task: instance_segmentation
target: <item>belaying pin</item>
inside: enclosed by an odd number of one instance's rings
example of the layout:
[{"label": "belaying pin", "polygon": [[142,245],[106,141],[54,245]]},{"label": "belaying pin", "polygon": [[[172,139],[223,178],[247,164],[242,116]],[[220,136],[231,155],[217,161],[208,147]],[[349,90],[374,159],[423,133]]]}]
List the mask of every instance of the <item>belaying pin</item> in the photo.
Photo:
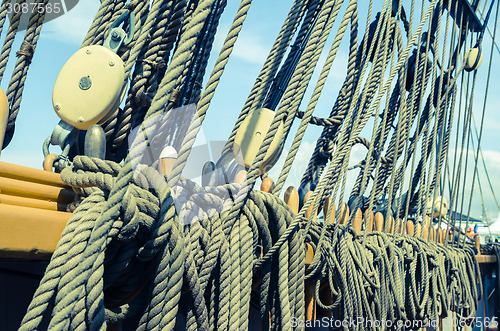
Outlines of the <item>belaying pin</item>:
[{"label": "belaying pin", "polygon": [[163,175],[169,175],[171,172],[176,161],[178,156],[176,150],[171,146],[166,146],[162,151],[160,155],[158,166],[158,171]]},{"label": "belaying pin", "polygon": [[84,154],[89,157],[98,158],[104,160],[106,155],[106,139],[104,131],[101,126],[97,125],[92,125],[87,131],[85,136],[84,149]]},{"label": "belaying pin", "polygon": [[202,169],[202,186],[216,186],[216,177],[215,179],[216,173],[215,164],[211,161],[207,161],[204,165]]}]

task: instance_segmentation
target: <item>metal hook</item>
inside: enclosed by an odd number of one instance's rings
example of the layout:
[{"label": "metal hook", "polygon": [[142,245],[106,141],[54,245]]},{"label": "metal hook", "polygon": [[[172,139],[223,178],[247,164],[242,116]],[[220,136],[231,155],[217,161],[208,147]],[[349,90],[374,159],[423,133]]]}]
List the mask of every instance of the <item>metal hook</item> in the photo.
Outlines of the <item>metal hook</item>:
[{"label": "metal hook", "polygon": [[[132,41],[135,31],[135,13],[129,10],[125,10],[109,27],[108,34],[104,43],[104,47],[108,48],[116,53],[120,47],[128,45]],[[118,27],[128,19],[129,21],[129,30],[128,35],[122,28]]]}]

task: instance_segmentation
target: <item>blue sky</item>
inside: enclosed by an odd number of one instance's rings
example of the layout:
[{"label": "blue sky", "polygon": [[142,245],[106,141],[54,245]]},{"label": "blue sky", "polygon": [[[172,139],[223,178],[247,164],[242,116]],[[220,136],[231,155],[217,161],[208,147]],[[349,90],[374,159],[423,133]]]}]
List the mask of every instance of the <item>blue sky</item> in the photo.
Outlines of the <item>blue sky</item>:
[{"label": "blue sky", "polygon": [[[65,15],[45,24],[36,51],[28,76],[13,141],[1,154],[0,160],[37,168],[41,168],[43,156],[41,150],[42,142],[52,131],[59,119],[53,111],[51,99],[53,85],[61,68],[67,60],[79,47],[96,12],[100,2],[96,0],[80,1],[76,7]],[[208,140],[226,140],[281,26],[291,4],[291,0],[279,0],[273,1],[255,0],[252,6],[231,58],[227,66],[203,127],[204,138]],[[500,87],[498,73],[500,69],[499,54],[495,51],[493,59],[492,75],[482,142],[483,153],[496,193],[500,195],[500,113],[497,108],[500,103]],[[325,89],[315,112],[316,116],[327,116],[337,95],[339,87],[345,76],[346,48],[340,50]],[[306,165],[320,131],[317,127],[310,126],[287,185],[297,185],[302,172]],[[476,124],[480,123],[491,41],[490,35],[486,34],[484,47],[486,54],[482,65],[479,70],[474,109]],[[238,6],[239,1],[229,1],[215,41],[214,52],[219,50]],[[481,166],[479,170],[488,217],[494,218],[499,216],[490,192]],[[482,211],[480,198],[477,194],[473,202],[472,215],[480,218]],[[10,77],[11,68],[16,59],[12,56],[9,63],[9,67],[0,86],[6,90]],[[365,149],[355,148],[353,152],[352,165],[364,156]],[[366,8],[360,6],[360,28],[363,32],[366,18]],[[18,35],[13,49],[18,49],[24,34],[22,30]],[[361,135],[370,139],[371,130],[369,126]],[[315,86],[317,76],[317,72],[311,81],[311,89]],[[300,109],[307,106],[309,91]],[[208,66],[207,73],[213,66],[214,55]],[[272,173],[276,179],[279,162]],[[473,167],[470,167],[468,177],[471,178]],[[320,59],[319,67],[324,60],[324,56]],[[489,27],[493,32],[493,21]],[[330,48],[330,40],[325,47]],[[346,37],[342,43],[345,47]]]}]

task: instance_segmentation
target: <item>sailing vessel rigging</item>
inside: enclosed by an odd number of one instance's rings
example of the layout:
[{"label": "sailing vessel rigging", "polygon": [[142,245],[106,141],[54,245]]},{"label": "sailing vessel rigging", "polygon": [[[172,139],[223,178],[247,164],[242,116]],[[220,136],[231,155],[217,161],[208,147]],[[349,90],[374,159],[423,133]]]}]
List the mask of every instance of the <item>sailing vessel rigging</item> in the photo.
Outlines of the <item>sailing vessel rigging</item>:
[{"label": "sailing vessel rigging", "polygon": [[[43,144],[44,171],[0,163],[0,257],[23,260],[50,258],[20,324],[20,330],[49,329],[250,329],[301,329],[323,318],[341,324],[328,327],[359,330],[394,328],[418,329],[450,317],[473,323],[477,313],[494,325],[498,313],[486,313],[485,292],[491,289],[483,265],[498,265],[498,243],[481,247],[461,229],[468,226],[472,199],[466,204],[465,185],[472,175],[473,188],[478,177],[478,158],[468,158],[472,119],[477,77],[488,64],[484,101],[486,106],[499,5],[495,0],[370,1],[368,7],[356,0],[290,0],[290,9],[221,152],[205,163],[195,162],[202,181],[186,177],[185,168],[193,154],[196,137],[212,109],[211,104],[247,16],[252,15],[251,0],[242,0],[220,50],[212,49],[226,0],[138,1],[103,0],[80,49],[64,64],[54,85],[52,97],[54,111],[61,120]],[[6,94],[3,110],[6,116],[4,147],[14,139],[14,127],[27,74],[35,52],[45,11],[29,13],[29,23]],[[309,126],[319,126],[318,138],[303,175],[290,175]],[[338,91],[328,91],[325,84],[339,65],[338,56],[341,45],[346,48],[345,77]],[[2,51],[11,54],[11,40],[17,31],[22,11],[10,19]],[[364,146],[364,157],[350,167],[354,145]],[[326,94],[334,97],[328,109],[321,113],[319,99]],[[487,26],[493,27],[491,50],[484,46]],[[476,148],[479,154],[485,117],[483,109]],[[5,23],[9,1],[0,6],[0,22]],[[51,1],[39,0],[35,2],[48,9]],[[342,324],[350,319],[372,323]],[[50,240],[43,240],[38,233],[50,233]],[[285,187],[289,179],[298,180],[294,186]],[[0,77],[6,68],[0,57]],[[473,174],[466,172],[471,161],[474,165]]]}]

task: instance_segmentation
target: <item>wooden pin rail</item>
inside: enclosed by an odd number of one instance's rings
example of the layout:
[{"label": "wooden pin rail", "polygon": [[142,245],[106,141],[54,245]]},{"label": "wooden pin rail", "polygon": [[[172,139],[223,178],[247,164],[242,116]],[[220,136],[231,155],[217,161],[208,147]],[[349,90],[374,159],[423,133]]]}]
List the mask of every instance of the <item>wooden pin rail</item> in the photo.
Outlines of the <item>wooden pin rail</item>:
[{"label": "wooden pin rail", "polygon": [[[430,224],[430,219],[426,217],[423,224],[419,223],[415,224],[410,220],[405,222],[399,218],[397,222],[391,216],[386,220],[380,212],[374,214],[366,212],[364,216],[359,208],[355,213],[352,222],[352,227],[357,234],[374,231],[382,232],[387,228],[387,233],[394,234],[404,234],[412,236],[419,236],[424,240],[435,241],[444,244],[445,234],[445,230],[437,228]],[[310,282],[306,282],[305,287],[306,313],[306,320],[315,320],[318,314],[322,316],[330,317],[330,312],[326,311],[320,311],[315,302],[314,291],[314,283]],[[288,187],[284,194],[284,200],[292,210],[295,215],[299,210],[299,197],[297,191],[294,187]],[[322,210],[323,214],[323,219],[331,223],[335,223],[335,206],[331,198],[327,198],[324,203]],[[333,295],[330,291],[326,283],[320,285],[320,292],[321,300],[326,304],[331,304],[333,301]],[[489,255],[482,255],[478,254],[476,258],[479,264],[490,264],[497,263],[497,256]],[[350,216],[348,207],[346,203],[342,203],[340,211],[340,224],[347,224]],[[311,264],[314,256],[314,252],[311,245],[306,242],[306,248],[305,265]],[[305,217],[316,220],[317,216],[316,210],[313,216],[313,205],[312,203],[306,212]],[[304,196],[304,204],[314,194],[311,190]],[[327,218],[328,213],[331,208],[330,217]],[[263,185],[262,190],[264,190],[267,185]]]}]

